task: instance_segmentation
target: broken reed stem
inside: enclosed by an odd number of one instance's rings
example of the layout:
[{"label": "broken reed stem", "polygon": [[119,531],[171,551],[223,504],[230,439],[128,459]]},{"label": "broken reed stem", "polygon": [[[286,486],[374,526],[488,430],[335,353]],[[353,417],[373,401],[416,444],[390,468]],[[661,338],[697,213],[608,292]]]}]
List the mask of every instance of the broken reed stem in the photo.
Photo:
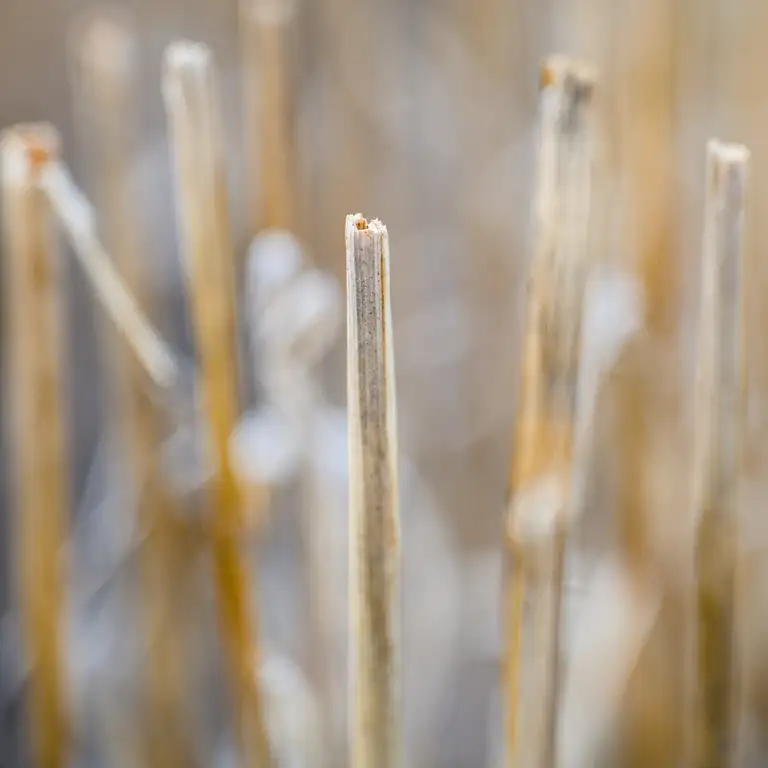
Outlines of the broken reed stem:
[{"label": "broken reed stem", "polygon": [[[182,714],[184,707],[184,640],[177,628],[174,600],[178,575],[174,566],[182,555],[173,527],[174,498],[158,467],[158,453],[162,436],[160,415],[144,388],[142,364],[113,329],[108,329],[105,362],[113,367],[111,381],[114,392],[111,415],[116,419],[122,460],[128,468],[128,478],[135,490],[137,520],[144,538],[139,554],[142,585],[142,606],[147,653],[144,665],[142,729],[145,739],[145,761],[156,768],[194,764]],[[131,28],[119,16],[100,11],[84,25],[77,41],[81,103],[91,151],[95,161],[95,192],[102,206],[104,227],[116,267],[139,307],[149,307],[151,289],[138,242],[139,222],[130,185],[134,157],[132,137],[136,135],[136,42]]]},{"label": "broken reed stem", "polygon": [[376,219],[368,222],[359,214],[346,218],[347,302],[347,389],[349,428],[350,577],[350,705],[351,725],[350,764],[360,768],[393,768],[401,763],[401,728],[399,706],[399,583],[400,539],[398,501],[395,380],[390,299],[389,243],[386,227]]},{"label": "broken reed stem", "polygon": [[512,563],[508,582],[505,666],[505,765],[554,766],[556,726],[560,620],[565,540],[564,516],[572,502],[570,491],[574,470],[573,441],[582,305],[590,263],[587,242],[590,191],[592,74],[581,65],[554,57],[542,68],[541,129],[535,223],[535,248],[528,299],[522,382],[511,473],[511,495],[507,533]]},{"label": "broken reed stem", "polygon": [[295,0],[240,0],[240,15],[246,136],[246,153],[248,172],[248,200],[251,234],[255,235],[260,228],[274,228],[295,229],[296,199],[294,172],[293,123],[291,114],[290,59],[288,54],[289,40],[296,14]]},{"label": "broken reed stem", "polygon": [[201,389],[217,471],[215,483],[216,500],[211,529],[213,554],[221,624],[235,704],[236,722],[244,759],[249,766],[261,768],[272,764],[258,684],[260,656],[251,608],[253,603],[241,552],[243,525],[243,498],[230,457],[230,439],[239,417],[234,279],[234,252],[230,240],[223,144],[212,57],[207,47],[189,42],[172,43],[166,51],[163,88],[174,158],[180,232],[185,256],[192,315],[201,372]]},{"label": "broken reed stem", "polygon": [[741,476],[742,430],[744,419],[745,391],[742,300],[744,201],[749,152],[743,147],[710,141],[707,150],[707,182],[703,248],[701,317],[699,343],[694,481],[694,514],[699,523],[696,562],[698,581],[698,695],[702,754],[695,764],[715,768],[732,766],[737,733],[735,676],[737,658],[735,642],[735,603],[738,527],[738,489]]},{"label": "broken reed stem", "polygon": [[10,327],[12,413],[15,417],[13,444],[17,447],[16,470],[17,513],[15,519],[18,565],[18,585],[23,638],[31,671],[27,710],[33,764],[52,768],[63,768],[69,763],[70,719],[66,698],[64,641],[66,529],[70,513],[62,382],[63,339],[60,294],[62,285],[50,206],[40,184],[44,168],[57,158],[60,143],[58,133],[49,125],[15,126],[2,137],[3,231]]},{"label": "broken reed stem", "polygon": [[169,390],[178,381],[178,369],[174,355],[144,315],[112,263],[97,236],[94,215],[91,205],[75,184],[65,164],[58,161],[49,164],[43,169],[41,184],[82,268],[105,312],[111,317],[114,324],[121,332],[153,383],[162,390]]}]

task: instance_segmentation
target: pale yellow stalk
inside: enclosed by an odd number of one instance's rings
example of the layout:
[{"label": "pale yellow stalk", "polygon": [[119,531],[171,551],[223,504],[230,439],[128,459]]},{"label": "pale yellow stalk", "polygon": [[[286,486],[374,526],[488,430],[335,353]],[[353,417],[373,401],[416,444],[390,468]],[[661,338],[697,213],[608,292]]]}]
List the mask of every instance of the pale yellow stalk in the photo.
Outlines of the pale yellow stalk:
[{"label": "pale yellow stalk", "polygon": [[742,284],[743,268],[743,229],[746,174],[749,154],[745,148],[712,141],[708,145],[706,201],[702,267],[701,319],[699,328],[698,389],[694,475],[694,515],[698,525],[697,567],[698,583],[698,671],[699,730],[703,748],[696,764],[716,768],[734,766],[736,735],[736,650],[735,599],[738,529],[738,491],[742,474],[743,432],[745,395]]},{"label": "pale yellow stalk", "polygon": [[27,710],[32,761],[46,768],[65,768],[70,757],[70,717],[65,680],[65,540],[70,513],[66,437],[66,419],[62,400],[64,335],[61,297],[63,284],[49,201],[40,185],[44,169],[58,157],[60,139],[54,128],[43,124],[13,127],[2,137],[3,242],[9,316],[10,375],[17,509],[13,518],[22,636],[31,670]]},{"label": "pale yellow stalk", "polygon": [[587,244],[592,140],[590,106],[594,84],[592,74],[574,62],[554,57],[542,68],[541,121],[537,196],[535,206],[535,249],[531,271],[523,355],[523,375],[511,473],[511,498],[507,531],[511,563],[506,600],[506,640],[504,680],[505,714],[505,766],[547,767],[553,764],[556,729],[560,612],[564,550],[564,528],[573,471],[573,441],[582,305],[590,261]]},{"label": "pale yellow stalk", "polygon": [[191,302],[191,312],[200,368],[200,387],[216,469],[213,515],[210,525],[216,589],[218,594],[221,627],[235,710],[236,726],[244,762],[252,768],[271,765],[271,757],[258,681],[260,660],[250,588],[241,550],[243,545],[243,495],[231,462],[230,439],[239,418],[234,280],[234,254],[230,238],[222,133],[211,52],[203,45],[180,41],[167,48],[163,86],[174,158],[180,233]]},{"label": "pale yellow stalk", "polygon": [[350,707],[351,725],[350,764],[360,768],[395,768],[401,764],[401,729],[399,705],[399,605],[400,539],[398,502],[395,379],[390,298],[389,245],[386,227],[377,220],[367,221],[359,214],[346,217],[347,291],[347,386],[349,433],[350,565]]}]

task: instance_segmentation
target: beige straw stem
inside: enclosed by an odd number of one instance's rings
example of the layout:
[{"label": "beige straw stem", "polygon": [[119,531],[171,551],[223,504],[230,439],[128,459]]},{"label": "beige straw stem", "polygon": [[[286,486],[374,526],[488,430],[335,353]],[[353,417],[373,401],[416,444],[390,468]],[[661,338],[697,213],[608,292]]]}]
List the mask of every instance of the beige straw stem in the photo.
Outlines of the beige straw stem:
[{"label": "beige straw stem", "polygon": [[387,228],[378,220],[367,221],[359,214],[346,218],[347,296],[347,386],[349,425],[350,561],[350,707],[351,725],[350,764],[360,768],[394,768],[401,764],[401,729],[399,705],[399,598],[400,542],[398,501],[395,379],[390,298],[390,264]]},{"label": "beige straw stem", "polygon": [[741,475],[745,394],[742,293],[744,204],[749,153],[744,147],[709,141],[707,153],[707,177],[702,266],[701,315],[699,337],[694,484],[694,514],[698,524],[697,568],[698,580],[698,692],[702,746],[701,765],[722,768],[732,765],[737,729],[735,710],[737,693],[733,684],[736,677],[735,615],[738,524],[738,492]]},{"label": "beige straw stem", "polygon": [[[157,768],[194,764],[183,717],[184,703],[184,639],[175,605],[179,603],[179,585],[175,564],[181,562],[180,531],[174,531],[174,514],[180,511],[159,469],[158,454],[162,433],[162,418],[143,385],[144,367],[117,333],[109,333],[106,362],[115,367],[111,381],[114,391],[112,415],[117,421],[120,457],[127,467],[137,502],[138,523],[143,535],[140,556],[142,606],[147,653],[143,669],[144,679],[141,722],[146,761]],[[150,278],[138,240],[140,224],[130,183],[135,156],[137,51],[135,38],[129,24],[116,15],[100,12],[86,22],[77,41],[78,78],[90,149],[95,159],[94,192],[100,203],[104,231],[117,269],[138,306],[147,312],[152,306]]]},{"label": "beige straw stem", "polygon": [[252,596],[243,558],[243,496],[230,459],[230,438],[238,419],[236,323],[233,268],[234,256],[230,238],[222,134],[211,52],[203,45],[178,41],[167,48],[163,86],[175,166],[179,224],[189,288],[192,321],[198,351],[202,396],[217,473],[211,529],[215,579],[219,602],[220,620],[235,706],[236,727],[246,764],[254,768],[272,764],[258,684],[260,661]]},{"label": "beige straw stem", "polygon": [[179,372],[174,354],[142,312],[97,236],[93,208],[75,184],[64,162],[51,162],[43,170],[40,183],[47,194],[54,212],[91,287],[104,310],[125,339],[152,383],[161,390],[168,391],[177,383]]},{"label": "beige straw stem", "polygon": [[523,355],[523,374],[511,474],[511,497],[507,532],[511,561],[506,600],[506,640],[504,677],[506,766],[547,767],[554,764],[559,652],[559,632],[565,538],[563,517],[569,504],[573,462],[573,441],[582,305],[590,263],[587,245],[592,142],[591,100],[594,84],[593,75],[582,66],[561,58],[553,58],[542,68],[541,125],[535,223],[535,250],[531,270]]},{"label": "beige straw stem", "polygon": [[40,185],[42,170],[59,155],[59,134],[49,125],[15,126],[4,134],[2,141],[3,242],[8,305],[13,438],[16,456],[17,513],[14,521],[22,634],[31,670],[27,712],[32,759],[35,765],[58,768],[68,765],[70,750],[70,724],[65,681],[65,539],[70,512],[65,419],[62,400],[64,339],[61,302],[62,281],[50,205]]}]

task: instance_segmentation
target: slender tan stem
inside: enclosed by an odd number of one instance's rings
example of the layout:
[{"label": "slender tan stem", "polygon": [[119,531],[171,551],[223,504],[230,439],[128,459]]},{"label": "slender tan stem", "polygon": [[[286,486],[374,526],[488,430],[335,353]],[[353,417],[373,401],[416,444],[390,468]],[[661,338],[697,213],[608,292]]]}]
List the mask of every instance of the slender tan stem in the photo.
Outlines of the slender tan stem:
[{"label": "slender tan stem", "polygon": [[714,768],[731,766],[737,726],[734,716],[736,692],[733,688],[735,673],[735,576],[738,523],[737,497],[741,468],[745,383],[744,378],[742,285],[744,200],[748,152],[743,147],[709,142],[707,162],[707,188],[702,273],[702,303],[699,342],[696,459],[694,469],[694,512],[699,521],[697,556],[698,588],[698,644],[702,754],[695,764]]},{"label": "slender tan stem", "polygon": [[[158,467],[158,450],[161,437],[160,415],[143,387],[143,368],[124,341],[111,332],[107,337],[106,363],[113,367],[113,416],[117,421],[121,457],[128,468],[131,481],[138,493],[137,504],[138,523],[144,535],[140,556],[144,621],[147,644],[142,722],[147,764],[158,768],[194,764],[182,713],[184,706],[184,641],[174,607],[175,592],[180,586],[174,564],[180,562],[180,536],[174,536],[174,499]],[[130,26],[119,17],[101,12],[83,26],[77,53],[83,113],[93,157],[97,158],[95,192],[102,205],[104,228],[115,263],[138,307],[148,308],[151,303],[150,280],[145,270],[138,240],[140,228],[130,184],[132,172],[132,137],[136,132],[136,54],[134,37]]]},{"label": "slender tan stem", "polygon": [[175,165],[180,229],[187,269],[192,316],[201,370],[201,390],[217,469],[215,514],[212,523],[212,545],[221,624],[236,710],[236,721],[244,758],[249,766],[267,766],[272,763],[256,676],[260,662],[249,585],[240,549],[243,526],[243,498],[230,460],[230,438],[239,417],[233,262],[234,256],[230,239],[222,139],[212,57],[207,47],[182,41],[171,45],[165,54],[164,93]]},{"label": "slender tan stem", "polygon": [[276,228],[295,229],[296,197],[294,175],[295,171],[289,59],[288,55],[289,39],[296,13],[294,0],[240,0],[240,14],[246,137],[246,154],[248,166],[248,200],[250,225],[254,236],[259,228]]},{"label": "slender tan stem", "polygon": [[591,74],[579,65],[559,58],[548,61],[542,71],[542,113],[535,229],[536,242],[528,301],[522,384],[511,475],[512,500],[509,509],[508,534],[513,563],[508,586],[505,667],[506,739],[506,765],[545,766],[553,765],[556,726],[561,588],[565,539],[563,525],[570,494],[581,312],[589,265],[587,242],[590,191],[591,133],[590,105],[594,82]]},{"label": "slender tan stem", "polygon": [[60,301],[62,285],[54,239],[50,207],[40,184],[43,168],[57,158],[60,138],[53,128],[46,125],[15,126],[2,139],[3,231],[9,307],[13,412],[15,416],[13,445],[17,447],[16,482],[18,513],[15,518],[18,565],[18,582],[22,630],[31,669],[28,711],[33,763],[48,768],[63,768],[69,762],[70,724],[66,697],[63,617],[65,613],[65,532],[70,513],[64,413],[62,403],[62,319]]},{"label": "slender tan stem", "polygon": [[350,555],[350,663],[352,678],[350,709],[352,716],[350,764],[360,768],[392,768],[401,764],[401,745],[399,699],[399,641],[398,624],[400,539],[398,502],[395,380],[390,300],[389,245],[386,227],[376,219],[368,223],[359,213],[346,219],[348,399],[349,429]]},{"label": "slender tan stem", "polygon": [[121,332],[153,383],[164,391],[171,388],[178,380],[178,368],[174,355],[145,316],[113,265],[97,236],[93,211],[89,203],[74,183],[66,166],[61,162],[51,162],[43,171],[41,183],[83,269],[104,309]]}]

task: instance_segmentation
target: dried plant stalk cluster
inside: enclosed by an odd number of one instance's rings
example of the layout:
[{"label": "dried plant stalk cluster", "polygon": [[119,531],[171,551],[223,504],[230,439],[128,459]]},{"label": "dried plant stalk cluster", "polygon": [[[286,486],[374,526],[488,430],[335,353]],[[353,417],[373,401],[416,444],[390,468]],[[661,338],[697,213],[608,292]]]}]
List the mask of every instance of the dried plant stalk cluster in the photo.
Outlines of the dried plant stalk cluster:
[{"label": "dried plant stalk cluster", "polygon": [[[743,520],[741,501],[747,387],[742,255],[748,150],[713,140],[708,144],[695,408],[690,465],[672,457],[682,494],[667,493],[670,449],[661,444],[683,420],[664,389],[679,355],[673,344],[675,313],[666,139],[669,93],[656,90],[664,66],[632,75],[649,108],[628,132],[630,196],[637,210],[636,257],[607,280],[590,238],[593,157],[597,144],[597,73],[576,60],[553,56],[541,69],[537,185],[533,215],[533,252],[526,300],[521,383],[502,548],[505,555],[501,665],[503,764],[512,768],[608,765],[746,767],[743,727],[752,706],[745,692],[746,586],[742,578]],[[13,520],[21,630],[29,673],[27,712],[30,752],[37,766],[65,767],[79,747],[68,680],[67,569],[69,509],[62,317],[65,281],[55,231],[61,229],[109,324],[103,363],[112,371],[120,459],[134,492],[144,657],[140,688],[142,762],[159,768],[202,765],[188,699],[193,696],[180,604],[189,598],[180,582],[194,551],[208,554],[237,760],[252,768],[295,765],[291,740],[313,742],[291,719],[300,696],[279,707],[281,676],[268,673],[259,612],[259,579],[248,572],[245,484],[231,453],[241,416],[238,335],[238,264],[230,230],[223,132],[212,53],[202,44],[175,41],[166,51],[162,88],[173,164],[178,226],[195,351],[194,388],[200,406],[192,418],[206,450],[193,500],[174,488],[163,454],[170,415],[152,395],[179,396],[185,366],[152,324],[157,311],[136,233],[141,224],[129,192],[131,120],[135,117],[135,51],[123,22],[99,18],[83,28],[76,52],[81,102],[100,164],[95,177],[100,220],[59,156],[59,136],[49,125],[15,125],[2,138],[3,254],[10,320],[8,338],[17,506]],[[394,768],[408,762],[401,692],[401,549],[397,428],[389,240],[385,225],[357,214],[346,218],[348,575],[349,765],[359,768]],[[254,324],[274,322],[266,296],[285,298],[290,282],[300,296],[318,299],[287,333],[291,345],[317,316],[327,321],[334,294],[317,274],[299,281],[301,250],[291,238],[297,209],[286,49],[295,8],[289,2],[242,0],[245,98],[249,137],[250,184],[259,175],[263,206],[249,189],[250,226],[282,229],[267,236],[287,261],[256,265],[274,285],[252,287]],[[596,464],[615,450],[615,492],[605,516],[617,533],[609,557],[583,552],[575,533],[589,509]],[[568,602],[569,561],[597,559],[580,614]],[[270,380],[274,391],[291,378],[290,354],[271,346],[269,363],[285,367]],[[261,524],[270,494],[258,477],[247,486]],[[311,420],[314,390],[304,379],[298,419]],[[309,581],[324,565],[315,527]],[[316,697],[331,696],[327,670],[316,669]],[[327,615],[311,621],[323,643],[331,644]],[[332,579],[308,589],[326,607]],[[331,650],[315,647],[311,663],[321,668]],[[315,447],[301,446],[303,462]]]}]

